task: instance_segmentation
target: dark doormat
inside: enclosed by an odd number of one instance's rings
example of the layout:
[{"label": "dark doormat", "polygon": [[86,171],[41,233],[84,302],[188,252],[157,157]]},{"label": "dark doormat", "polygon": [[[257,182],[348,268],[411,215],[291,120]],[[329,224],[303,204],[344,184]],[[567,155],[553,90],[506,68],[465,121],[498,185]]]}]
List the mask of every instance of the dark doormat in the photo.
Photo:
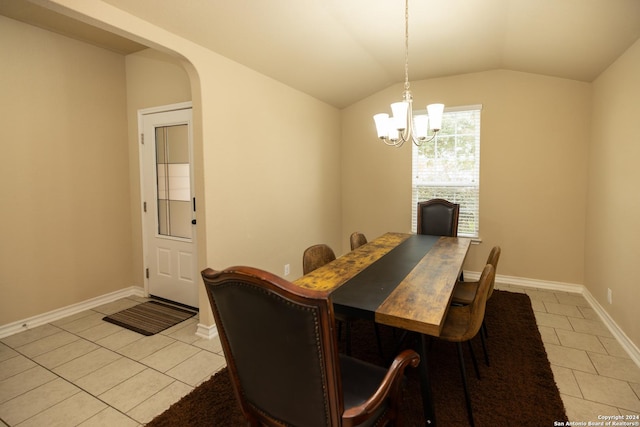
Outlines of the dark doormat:
[{"label": "dark doormat", "polygon": [[151,336],[179,323],[195,315],[198,312],[155,301],[148,301],[135,306],[110,315],[103,318],[106,321],[136,332],[146,336]]}]

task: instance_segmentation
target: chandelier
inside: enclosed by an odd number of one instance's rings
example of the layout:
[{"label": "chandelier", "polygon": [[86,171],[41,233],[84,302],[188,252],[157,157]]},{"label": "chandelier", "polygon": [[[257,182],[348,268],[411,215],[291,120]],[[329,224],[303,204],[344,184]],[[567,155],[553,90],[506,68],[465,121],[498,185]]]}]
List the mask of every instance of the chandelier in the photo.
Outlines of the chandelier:
[{"label": "chandelier", "polygon": [[[405,1],[405,79],[403,97],[402,101],[391,104],[392,117],[385,113],[377,114],[373,116],[376,125],[378,137],[387,145],[399,147],[410,140],[418,147],[423,143],[432,141],[441,127],[444,104],[433,104],[427,105],[427,115],[419,115],[413,116],[412,105],[412,97],[408,75],[408,61],[409,53],[408,44],[409,40],[408,25],[408,0]],[[430,128],[432,132],[431,137],[428,132]]]}]

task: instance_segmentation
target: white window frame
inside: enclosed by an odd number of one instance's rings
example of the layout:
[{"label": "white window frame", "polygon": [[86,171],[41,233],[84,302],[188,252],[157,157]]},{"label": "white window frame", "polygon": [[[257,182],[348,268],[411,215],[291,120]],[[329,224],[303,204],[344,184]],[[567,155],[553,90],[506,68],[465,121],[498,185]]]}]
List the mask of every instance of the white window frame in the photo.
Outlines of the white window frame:
[{"label": "white window frame", "polygon": [[[412,220],[411,229],[415,232],[417,228],[417,202],[435,198],[443,198],[461,205],[458,232],[459,236],[469,237],[479,239],[479,231],[480,161],[480,126],[482,105],[469,105],[467,106],[449,107],[444,110],[442,131],[438,133],[435,140],[424,144],[438,145],[438,138],[453,137],[457,142],[457,138],[465,136],[469,138],[471,134],[446,133],[447,115],[451,121],[451,113],[477,111],[475,131],[472,136],[475,142],[474,157],[475,164],[472,168],[467,170],[458,177],[454,176],[441,182],[427,178],[420,171],[420,163],[424,163],[424,158],[419,158],[420,148],[412,144]],[[450,194],[448,190],[454,187],[471,191]],[[432,164],[440,164],[436,156],[431,158]],[[415,111],[413,115],[426,114],[426,111]],[[440,166],[444,168],[444,160]],[[418,196],[420,191],[423,196]]]}]

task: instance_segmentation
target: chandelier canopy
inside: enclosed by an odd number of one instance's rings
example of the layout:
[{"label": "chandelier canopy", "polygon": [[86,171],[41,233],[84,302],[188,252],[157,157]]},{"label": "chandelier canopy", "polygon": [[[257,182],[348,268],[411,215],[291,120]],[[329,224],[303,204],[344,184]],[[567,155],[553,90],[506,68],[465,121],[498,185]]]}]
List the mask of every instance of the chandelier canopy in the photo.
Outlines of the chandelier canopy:
[{"label": "chandelier canopy", "polygon": [[[412,97],[408,75],[409,40],[408,17],[408,0],[405,0],[405,81],[402,101],[391,104],[392,116],[386,113],[377,114],[373,116],[376,125],[378,137],[388,145],[399,147],[410,140],[417,146],[434,139],[437,133],[441,128],[444,104],[433,104],[427,105],[427,115],[419,115],[413,116],[412,105]],[[431,128],[432,134],[428,134]]]}]

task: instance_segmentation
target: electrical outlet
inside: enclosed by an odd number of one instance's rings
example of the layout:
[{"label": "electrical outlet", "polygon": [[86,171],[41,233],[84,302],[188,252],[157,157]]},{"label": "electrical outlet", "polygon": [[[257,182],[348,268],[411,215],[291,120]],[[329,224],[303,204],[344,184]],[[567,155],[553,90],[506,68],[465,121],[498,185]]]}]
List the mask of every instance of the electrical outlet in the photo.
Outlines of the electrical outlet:
[{"label": "electrical outlet", "polygon": [[284,267],[284,275],[287,276],[290,274],[290,264],[285,264]]},{"label": "electrical outlet", "polygon": [[612,291],[609,287],[607,290],[607,299],[609,304],[612,304]]}]

